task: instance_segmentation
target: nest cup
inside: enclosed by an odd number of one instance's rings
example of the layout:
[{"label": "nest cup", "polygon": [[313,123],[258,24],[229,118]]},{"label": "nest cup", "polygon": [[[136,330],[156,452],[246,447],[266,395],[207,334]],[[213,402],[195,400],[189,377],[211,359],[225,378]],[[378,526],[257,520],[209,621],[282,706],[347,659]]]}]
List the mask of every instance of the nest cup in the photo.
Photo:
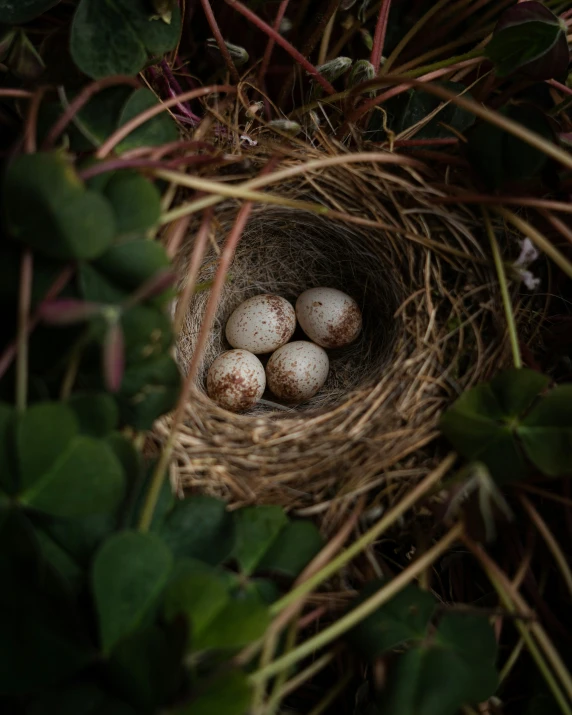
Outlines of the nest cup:
[{"label": "nest cup", "polygon": [[[496,279],[483,246],[480,223],[466,208],[437,206],[431,201],[439,192],[415,169],[368,164],[322,168],[312,175],[301,175],[269,190],[295,200],[316,202],[330,209],[325,215],[267,204],[255,205],[235,254],[198,375],[175,446],[174,478],[182,488],[191,488],[222,497],[234,503],[276,503],[307,515],[326,510],[343,515],[345,503],[356,495],[388,483],[398,490],[434,467],[438,416],[464,389],[482,379],[509,358],[503,336],[498,333]],[[364,323],[360,337],[352,346],[329,352],[332,370],[324,387],[313,399],[294,407],[281,405],[270,394],[248,414],[233,414],[215,405],[205,393],[206,371],[217,355],[229,348],[224,335],[227,318],[242,301],[260,293],[276,293],[293,302],[305,289],[317,286],[337,287],[356,299],[363,311]],[[236,218],[238,206],[232,201],[219,204],[215,211],[210,248],[203,262],[198,282],[210,282],[216,269],[218,253]],[[177,347],[177,357],[183,373],[189,365],[201,327],[209,290],[196,293],[190,304]],[[176,260],[181,283],[183,287],[199,223],[194,224]],[[160,442],[168,433],[170,422],[168,417],[157,425],[156,437]]]}]

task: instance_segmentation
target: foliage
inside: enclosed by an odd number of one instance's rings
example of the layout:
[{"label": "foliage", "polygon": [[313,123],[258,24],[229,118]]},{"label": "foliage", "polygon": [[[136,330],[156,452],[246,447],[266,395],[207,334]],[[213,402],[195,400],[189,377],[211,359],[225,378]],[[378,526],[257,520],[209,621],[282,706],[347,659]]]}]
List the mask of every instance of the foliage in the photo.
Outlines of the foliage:
[{"label": "foliage", "polygon": [[[353,127],[397,157],[419,146],[462,147],[457,155],[439,151],[448,179],[460,162],[463,175],[454,190],[470,191],[467,159],[479,183],[494,190],[493,202],[524,182],[531,197],[568,191],[569,178],[553,161],[557,147],[570,140],[568,19],[552,13],[564,3],[523,2],[489,12],[488,3],[456,3],[431,25],[431,2],[332,2],[299,3],[280,26],[275,48],[261,61],[260,30],[274,25],[273,3],[248,2],[263,22],[243,22],[237,1],[213,7],[216,25],[198,18],[200,5],[169,0],[0,0],[0,55],[5,83],[0,120],[4,128],[0,297],[4,308],[0,403],[0,709],[19,715],[86,715],[97,712],[115,715],[242,715],[260,704],[254,661],[235,658],[241,649],[256,651],[284,604],[281,598],[324,545],[314,523],[293,518],[274,505],[228,510],[224,502],[202,495],[174,498],[163,464],[143,449],[145,433],[181,399],[181,374],[172,356],[175,337],[169,314],[174,282],[169,256],[157,238],[175,189],[156,178],[155,170],[218,165],[236,159],[235,150],[253,131],[273,129],[283,137],[305,134],[322,146],[331,128],[341,146],[368,150]],[[382,662],[389,675],[367,711],[399,715],[454,715],[464,705],[486,700],[497,690],[497,645],[487,615],[438,605],[434,594],[410,584],[353,629],[346,640],[362,660]],[[460,455],[493,476],[480,481],[479,501],[501,503],[500,489],[529,478],[569,476],[572,447],[572,387],[539,372],[515,368],[463,393],[441,419],[441,431]],[[245,71],[239,99],[250,102],[232,119],[241,125],[235,144],[234,125],[221,123],[222,91],[163,110],[161,100],[235,77]],[[292,653],[295,623],[288,637],[265,640],[261,662]],[[532,712],[555,707],[554,694],[538,689],[526,709]],[[430,77],[454,98],[446,101],[407,80]],[[492,123],[454,100],[459,97],[499,111]],[[205,117],[216,126],[209,141],[185,135]],[[355,574],[342,572],[338,581],[360,587],[367,569],[360,563]],[[544,149],[508,130],[504,119],[534,133]],[[354,607],[386,584],[373,581],[362,590]],[[285,66],[295,44],[300,72]],[[273,697],[284,684],[287,669],[271,684]],[[332,101],[316,73],[336,87]],[[115,134],[133,120],[138,125],[120,139]],[[399,77],[383,80],[385,61]],[[416,533],[417,542],[436,536],[432,530]]]},{"label": "foliage", "polygon": [[545,393],[550,381],[546,376],[528,369],[508,370],[498,375],[489,383],[484,383],[464,393],[441,418],[441,429],[459,452],[467,458],[485,463],[496,482],[502,484],[524,478],[535,467],[547,476],[556,476],[569,473],[572,444],[572,385],[560,385]]}]

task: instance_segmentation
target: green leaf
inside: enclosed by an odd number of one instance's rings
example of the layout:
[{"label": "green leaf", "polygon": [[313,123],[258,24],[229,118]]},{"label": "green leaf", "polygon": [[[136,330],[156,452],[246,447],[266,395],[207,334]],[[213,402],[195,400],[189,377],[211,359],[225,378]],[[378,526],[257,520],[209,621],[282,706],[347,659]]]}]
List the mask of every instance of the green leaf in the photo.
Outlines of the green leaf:
[{"label": "green leaf", "polygon": [[17,477],[16,456],[14,453],[14,437],[13,435],[16,422],[16,411],[9,405],[4,403],[0,403],[0,490],[12,495],[16,493],[18,489]]},{"label": "green leaf", "polygon": [[236,532],[236,540],[235,549],[233,554],[242,570],[247,576],[254,571],[266,552],[271,546],[288,522],[287,518],[282,508],[274,506],[245,507],[234,513]]},{"label": "green leaf", "polygon": [[33,703],[26,712],[26,715],[136,715],[135,711],[128,705],[118,700],[102,690],[91,682],[77,682],[63,686],[61,684],[56,690],[44,695]]},{"label": "green leaf", "polygon": [[570,473],[572,469],[570,456],[572,452],[572,385],[568,384],[556,387],[534,407],[522,422],[517,431],[529,459],[544,473],[550,476],[557,476]]},{"label": "green leaf", "polygon": [[155,420],[172,409],[176,404],[179,394],[181,383],[181,378],[178,366],[170,355],[166,354],[157,359],[141,363],[127,368],[124,374],[120,392],[118,396],[122,422],[131,426],[137,430],[146,430],[151,428]]},{"label": "green leaf", "polygon": [[524,459],[522,449],[517,439],[517,429],[521,415],[531,404],[540,391],[547,385],[548,379],[529,369],[504,371],[490,383],[484,383],[464,393],[441,417],[440,426],[445,435],[462,455],[468,459],[483,462],[488,468],[497,483],[502,484],[527,476],[529,470]]},{"label": "green leaf", "polygon": [[[173,697],[181,682],[181,663],[183,651],[173,647],[174,644],[165,630],[153,625],[138,630],[120,641],[113,650],[108,661],[109,678],[115,687],[116,692],[120,694],[129,702],[146,713],[159,711],[162,705]],[[180,630],[180,624],[176,624]]]},{"label": "green leaf", "polygon": [[161,358],[168,350],[172,343],[173,339],[172,323],[165,311],[151,305],[136,305],[122,312],[121,322],[125,339],[127,364]]},{"label": "green leaf", "polygon": [[44,531],[41,529],[36,529],[36,536],[40,545],[44,559],[58,572],[63,581],[67,583],[70,589],[74,594],[78,593],[82,584],[84,575],[82,570],[69,554]]},{"label": "green leaf", "polygon": [[[73,131],[69,130],[71,146],[74,150],[86,151],[99,146],[116,130],[121,112],[129,97],[135,91],[130,87],[124,85],[107,88],[96,94],[80,111],[74,121]],[[109,172],[95,177],[87,181],[89,188],[102,192],[106,184],[115,173]],[[70,94],[70,102],[76,95]],[[79,131],[81,136],[76,138]],[[60,112],[64,110],[60,107]]]},{"label": "green leaf", "polygon": [[[455,136],[455,132],[447,127],[462,133],[474,124],[476,118],[474,114],[458,107],[452,103],[446,103],[442,100],[421,90],[411,89],[387,103],[386,107],[388,124],[391,131],[398,134],[414,126],[441,106],[440,112],[415,133],[415,139],[451,138]],[[385,131],[383,127],[384,117],[379,113],[372,115],[372,121],[369,129],[377,130],[378,139],[385,138]],[[438,84],[452,92],[471,98],[471,94],[467,92],[464,84],[453,82],[443,82]]]},{"label": "green leaf", "polygon": [[42,556],[40,545],[29,522],[19,510],[5,512],[0,522],[0,581],[5,587],[0,589],[0,664],[0,696],[16,696],[21,699],[69,678],[86,666],[95,655],[68,589]]},{"label": "green leaf", "polygon": [[61,154],[37,153],[20,155],[10,163],[6,176],[3,197],[7,224],[12,236],[45,255],[64,260],[92,259],[103,253],[111,244],[115,233],[115,222],[112,210],[106,199],[98,194],[85,188],[72,167]]},{"label": "green leaf", "polygon": [[554,23],[543,21],[531,21],[507,27],[495,33],[485,49],[486,56],[494,63],[497,76],[505,77],[511,73],[546,54],[556,43],[562,30],[556,17]]},{"label": "green leaf", "polygon": [[250,709],[252,697],[251,689],[246,675],[240,671],[225,672],[222,676],[211,682],[201,690],[200,694],[187,705],[173,711],[172,715],[230,715],[246,715]]},{"label": "green leaf", "polygon": [[177,43],[181,26],[180,12],[178,7],[174,9],[171,23],[167,24],[153,14],[151,6],[143,0],[108,0],[104,2],[97,0],[81,0],[74,16],[71,34],[71,51],[74,61],[83,72],[94,79],[116,74],[136,75],[144,66],[150,54],[160,55],[173,48]]},{"label": "green leaf", "polygon": [[111,449],[104,441],[85,436],[77,436],[69,444],[50,468],[25,491],[20,495],[20,502],[24,505],[55,516],[66,517],[77,517],[111,511],[117,507],[123,495],[124,489],[124,475],[120,464]]},{"label": "green leaf", "polygon": [[[359,623],[347,636],[351,645],[367,658],[373,659],[388,651],[416,641],[422,641],[426,635],[427,629],[435,610],[436,604],[435,597],[413,585],[409,585],[383,606]],[[368,583],[354,604],[354,607],[366,600],[384,586],[386,582],[382,580]]]},{"label": "green leaf", "polygon": [[169,260],[163,247],[159,242],[148,240],[133,240],[115,245],[96,261],[94,265],[104,276],[127,291],[131,291],[139,287],[159,271],[169,266]]},{"label": "green leaf", "polygon": [[89,302],[117,305],[123,302],[127,297],[128,293],[112,282],[98,270],[95,268],[93,263],[85,263],[79,266],[78,273],[79,285],[82,297]]},{"label": "green leaf", "polygon": [[[124,171],[115,173],[107,183],[103,192],[114,209],[117,229],[118,234],[138,234],[146,231],[157,224],[161,213],[161,201],[159,193],[152,182],[135,172]],[[160,248],[162,246],[152,243]]]},{"label": "green leaf", "polygon": [[[471,164],[490,188],[496,189],[509,182],[517,182],[533,178],[541,171],[547,161],[546,154],[511,134],[484,121],[474,128],[468,135],[467,153]],[[503,114],[550,141],[554,141],[553,132],[547,117],[533,106],[520,105],[501,110]]]},{"label": "green leaf", "polygon": [[[140,470],[137,479],[132,481],[132,487],[126,511],[124,523],[128,527],[136,528],[146,499],[148,495],[149,490],[156,466],[157,460],[147,460],[144,466],[140,463]],[[157,530],[165,519],[167,514],[173,507],[175,499],[170,481],[167,477],[163,481],[154,510],[151,525],[151,530]],[[139,452],[135,452],[139,458]]]},{"label": "green leaf", "polygon": [[37,17],[52,7],[58,4],[60,0],[0,0],[0,23],[15,24],[19,24],[27,22]]},{"label": "green leaf", "polygon": [[[176,125],[167,112],[162,112],[149,120],[129,134],[117,147],[118,152],[142,146],[160,146],[177,140],[179,135]],[[118,124],[122,126],[143,112],[159,104],[157,97],[150,89],[142,88],[133,92],[127,101],[121,113]]]},{"label": "green leaf", "polygon": [[117,428],[118,420],[118,408],[113,398],[109,395],[105,393],[77,393],[72,395],[68,402],[69,407],[74,411],[79,425],[79,431],[89,436],[96,437],[104,437]]},{"label": "green leaf", "polygon": [[190,557],[195,558],[207,564],[216,565],[228,559],[234,547],[235,539],[235,528],[232,516],[227,512],[224,502],[205,496],[194,496],[178,502],[159,529],[159,533],[173,552],[176,558]]},{"label": "green leaf", "polygon": [[79,430],[78,422],[72,409],[63,403],[40,403],[31,407],[19,418],[16,432],[17,448],[19,459],[21,488],[26,489],[32,486],[52,468],[56,462],[67,449]]},{"label": "green leaf", "polygon": [[242,647],[260,638],[265,632],[271,621],[267,605],[254,593],[246,593],[232,598],[216,614],[198,633],[193,633],[191,643],[192,650],[202,650],[217,649],[230,650]]},{"label": "green leaf", "polygon": [[449,614],[443,618],[433,639],[426,644],[412,649],[398,657],[388,676],[388,686],[382,698],[380,710],[386,715],[456,715],[462,704],[474,704],[488,699],[496,690],[498,678],[494,665],[496,657],[496,643],[492,629],[484,617],[455,614]]},{"label": "green leaf", "polygon": [[109,653],[121,639],[131,634],[141,626],[145,618],[156,605],[165,586],[172,566],[173,558],[169,549],[161,538],[155,534],[135,532],[122,532],[111,537],[105,542],[98,552],[93,563],[92,580],[102,648],[105,653]]},{"label": "green leaf", "polygon": [[281,531],[278,538],[272,543],[257,565],[257,571],[269,571],[282,574],[292,578],[297,577],[301,572],[320,551],[324,544],[323,540],[317,527],[309,521],[295,520],[289,522]]},{"label": "green leaf", "polygon": [[190,631],[193,640],[207,629],[209,625],[228,603],[230,598],[228,581],[213,567],[211,570],[202,569],[195,572],[187,572],[171,582],[166,589],[163,610],[163,615],[167,621],[173,621],[176,617],[181,615],[185,617],[190,625]]}]

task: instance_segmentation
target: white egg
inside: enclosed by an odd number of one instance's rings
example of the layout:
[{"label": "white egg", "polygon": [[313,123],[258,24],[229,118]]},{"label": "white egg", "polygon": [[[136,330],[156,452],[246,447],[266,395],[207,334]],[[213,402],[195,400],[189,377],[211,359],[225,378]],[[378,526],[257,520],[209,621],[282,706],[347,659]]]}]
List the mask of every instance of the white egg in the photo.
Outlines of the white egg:
[{"label": "white egg", "polygon": [[327,378],[329,370],[329,361],[328,356],[324,349],[313,343],[305,341],[294,341],[281,347],[273,353],[268,362],[266,372],[269,389],[278,397],[289,402],[302,402],[314,396],[324,384]]},{"label": "white egg", "polygon": [[296,326],[296,316],[293,306],[285,299],[277,295],[263,294],[252,297],[240,304],[231,315],[226,325],[226,338],[233,347],[248,350],[256,354],[270,353],[286,343],[291,338]]},{"label": "white egg", "polygon": [[301,327],[309,338],[320,346],[328,348],[337,348],[345,346],[353,342],[358,336],[362,327],[362,316],[360,308],[355,300],[341,291],[333,288],[320,287],[307,290],[298,297],[296,304],[296,314]]},{"label": "white egg", "polygon": [[223,353],[217,357],[210,367],[207,376],[207,391],[212,400],[222,407],[233,412],[238,412],[247,410],[254,406],[263,394],[266,384],[266,377],[263,365],[255,355],[245,350],[235,349]]}]

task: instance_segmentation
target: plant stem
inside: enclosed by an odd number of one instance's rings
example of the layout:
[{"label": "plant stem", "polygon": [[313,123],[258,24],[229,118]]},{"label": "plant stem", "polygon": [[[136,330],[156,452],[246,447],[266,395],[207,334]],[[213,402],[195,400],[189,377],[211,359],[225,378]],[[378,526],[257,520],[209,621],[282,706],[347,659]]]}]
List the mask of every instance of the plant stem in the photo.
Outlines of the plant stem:
[{"label": "plant stem", "polygon": [[334,574],[361,552],[365,548],[377,540],[381,534],[391,526],[410,508],[436,484],[440,481],[452,466],[456,458],[455,453],[450,453],[439,466],[414,488],[376,524],[361,537],[315,574],[270,606],[270,614],[275,615],[292,603],[305,596]]},{"label": "plant stem", "polygon": [[563,579],[572,597],[572,572],[562,549],[546,523],[526,496],[521,495],[520,500],[524,508],[529,516],[544,539],[557,564]]},{"label": "plant stem", "polygon": [[499,675],[499,682],[502,683],[508,676],[516,663],[525,644],[525,639],[521,636],[515,647],[512,651],[509,657],[506,661]]},{"label": "plant stem", "polygon": [[[269,37],[258,76],[258,82],[261,86],[264,81],[265,77],[270,61],[275,43],[275,38],[273,36]],[[276,14],[273,26],[274,31],[279,34],[280,26],[284,16],[290,0],[282,0]]]},{"label": "plant stem", "polygon": [[33,277],[33,256],[30,250],[26,249],[22,254],[21,263],[19,291],[17,349],[16,376],[16,407],[19,412],[25,411],[27,403],[28,379],[28,324],[31,301],[31,296]]},{"label": "plant stem", "polygon": [[335,650],[325,654],[311,663],[309,666],[297,674],[283,685],[278,691],[270,700],[268,704],[267,713],[272,714],[280,703],[287,695],[295,690],[329,664],[336,656]]},{"label": "plant stem", "polygon": [[233,61],[229,51],[225,43],[214,14],[211,7],[209,0],[201,0],[201,4],[210,28],[215,38],[220,51],[224,59],[230,74],[234,82],[239,83],[240,81],[240,76]]},{"label": "plant stem", "polygon": [[264,668],[253,673],[249,678],[253,684],[273,676],[285,669],[290,667],[315,651],[327,645],[347,632],[392,598],[450,548],[452,544],[460,538],[463,532],[463,524],[457,524],[436,544],[412,564],[373,595],[329,627],[303,643],[294,650],[278,659]]},{"label": "plant stem", "polygon": [[445,5],[451,0],[438,0],[413,26],[404,36],[400,41],[388,58],[382,68],[382,73],[388,72],[391,67],[402,51],[409,42],[430,19],[435,14]]},{"label": "plant stem", "polygon": [[293,59],[311,76],[319,83],[327,94],[334,94],[335,91],[333,87],[306,58],[283,37],[248,8],[237,0],[225,0],[228,4],[249,20],[288,52]]},{"label": "plant stem", "polygon": [[376,74],[379,72],[384,46],[391,4],[392,0],[382,0],[376,25],[373,41],[372,49],[370,57],[370,62],[374,67]]},{"label": "plant stem", "polygon": [[[537,247],[554,261],[568,277],[572,277],[572,263],[546,239],[546,237],[528,223],[520,218],[515,214],[503,207],[495,207],[494,211],[500,215],[512,224],[532,241]],[[571,166],[572,168],[572,156],[570,156]]]},{"label": "plant stem", "polygon": [[409,70],[403,73],[403,77],[407,77],[416,78],[433,71],[443,69],[464,61],[477,58],[485,59],[482,56],[482,48],[475,48],[475,49],[453,57]]},{"label": "plant stem", "polygon": [[[572,679],[565,665],[540,624],[533,620],[527,625],[516,619],[515,623],[527,645],[530,652],[562,710],[567,715],[572,715],[572,710],[554,677],[543,655],[538,648],[537,643],[559,677],[568,697],[572,699]],[[519,611],[533,616],[533,613],[519,593],[513,589],[507,577],[493,560],[489,557],[481,546],[472,541],[468,536],[464,535],[462,540],[479,562],[493,585],[505,607],[512,613]],[[536,642],[531,636],[534,635]]]},{"label": "plant stem", "polygon": [[522,361],[515,319],[510,296],[503,262],[499,247],[492,225],[488,211],[483,207],[481,207],[487,233],[490,243],[500,288],[507,325],[508,333],[513,356],[514,367],[518,369],[522,367]]}]

